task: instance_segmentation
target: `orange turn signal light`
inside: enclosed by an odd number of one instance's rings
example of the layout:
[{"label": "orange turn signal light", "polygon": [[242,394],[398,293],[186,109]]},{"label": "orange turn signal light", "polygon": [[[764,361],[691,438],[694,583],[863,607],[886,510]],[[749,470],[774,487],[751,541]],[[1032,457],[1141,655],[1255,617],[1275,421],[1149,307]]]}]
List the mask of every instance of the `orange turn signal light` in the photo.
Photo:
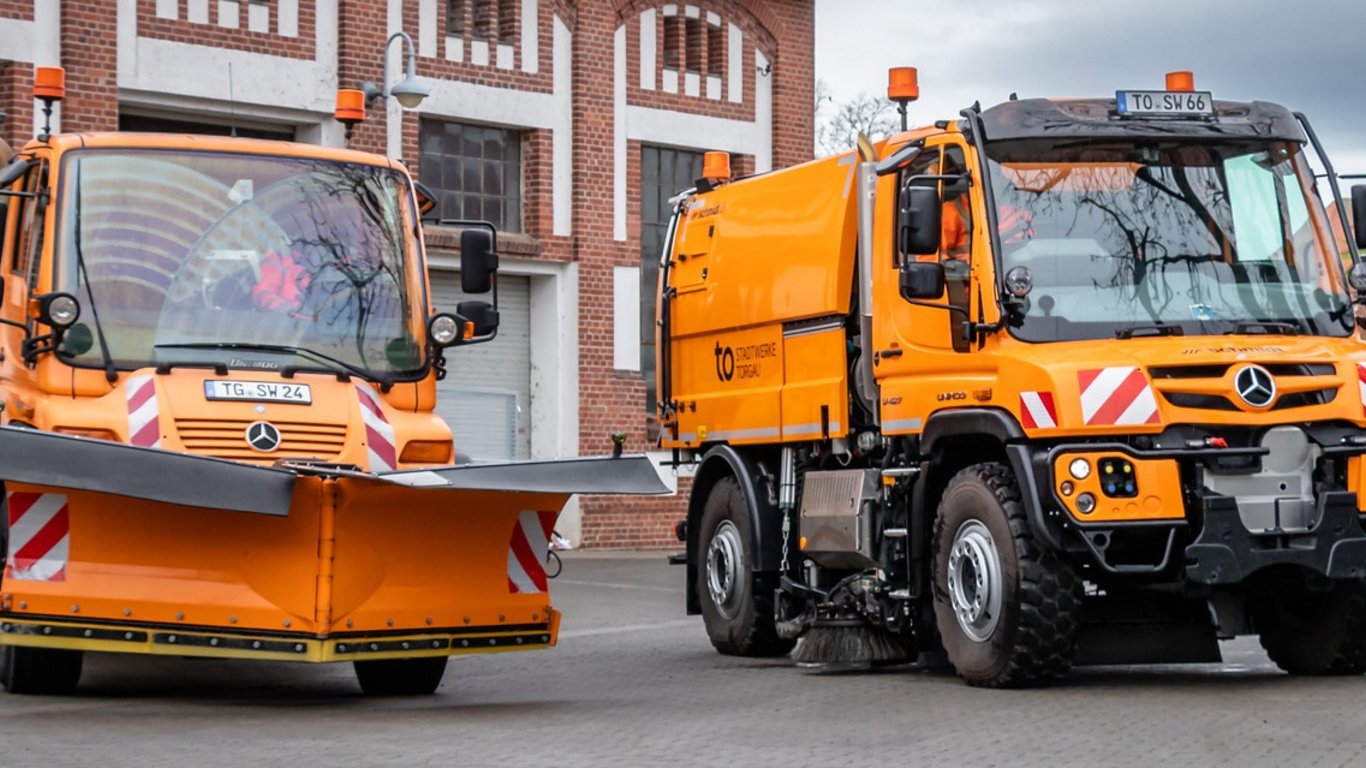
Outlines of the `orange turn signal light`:
[{"label": "orange turn signal light", "polygon": [[363,91],[356,89],[338,89],[334,114],[335,119],[344,124],[353,124],[361,122],[365,119],[365,97]]},{"label": "orange turn signal light", "polygon": [[453,449],[452,441],[436,441],[414,440],[408,442],[402,450],[399,461],[403,463],[436,464],[445,464],[450,463]]},{"label": "orange turn signal light", "polygon": [[887,93],[889,100],[896,102],[908,102],[917,100],[920,94],[918,84],[918,70],[914,67],[892,67],[888,73],[888,84]]},{"label": "orange turn signal light", "polygon": [[77,436],[92,439],[97,439],[115,442],[118,442],[118,438],[112,430],[97,428],[92,428],[61,426],[56,426],[53,431],[62,434]]},{"label": "orange turn signal light", "polygon": [[808,542],[807,537],[803,536],[799,536],[799,549],[804,551],[807,547]]},{"label": "orange turn signal light", "polygon": [[1176,92],[1193,92],[1195,89],[1193,72],[1189,71],[1173,71],[1166,74],[1165,78],[1166,90]]},{"label": "orange turn signal light", "polygon": [[472,340],[475,336],[476,328],[474,321],[467,321],[464,323],[462,336],[463,340],[468,341]]},{"label": "orange turn signal light", "polygon": [[728,152],[720,151],[709,151],[704,154],[703,175],[705,179],[716,181],[725,181],[731,178],[730,156]]},{"label": "orange turn signal light", "polygon": [[60,67],[44,67],[40,66],[35,68],[33,93],[35,98],[42,100],[61,101],[65,95],[65,82],[64,69]]}]

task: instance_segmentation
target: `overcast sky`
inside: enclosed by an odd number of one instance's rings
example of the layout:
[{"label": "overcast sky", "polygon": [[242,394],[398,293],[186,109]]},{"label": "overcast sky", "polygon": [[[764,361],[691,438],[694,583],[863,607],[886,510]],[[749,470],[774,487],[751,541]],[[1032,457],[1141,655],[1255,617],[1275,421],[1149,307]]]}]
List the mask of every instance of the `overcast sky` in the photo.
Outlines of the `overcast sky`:
[{"label": "overcast sky", "polygon": [[837,102],[862,92],[885,95],[886,69],[903,64],[918,67],[922,98],[910,107],[912,126],[950,117],[977,99],[986,107],[1006,99],[1013,90],[1023,97],[1108,96],[1118,89],[1162,89],[1167,70],[1193,69],[1197,89],[1212,91],[1216,99],[1274,101],[1308,115],[1339,173],[1366,173],[1366,0],[970,0],[816,0],[816,76],[827,82]]}]

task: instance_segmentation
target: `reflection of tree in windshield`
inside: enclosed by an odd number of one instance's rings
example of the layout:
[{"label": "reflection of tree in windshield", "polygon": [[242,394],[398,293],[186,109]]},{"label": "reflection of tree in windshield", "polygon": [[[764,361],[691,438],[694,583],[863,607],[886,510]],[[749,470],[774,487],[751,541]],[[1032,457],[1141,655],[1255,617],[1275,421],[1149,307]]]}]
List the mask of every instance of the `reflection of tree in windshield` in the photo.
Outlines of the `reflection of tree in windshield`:
[{"label": "reflection of tree in windshield", "polygon": [[992,147],[993,179],[1001,219],[1026,217],[1029,234],[1004,243],[1004,266],[1027,265],[1035,275],[1034,309],[1023,321],[1047,338],[1107,336],[1127,324],[1175,324],[1189,333],[1226,332],[1244,322],[1280,322],[1315,332],[1342,332],[1339,316],[1323,312],[1340,301],[1337,279],[1326,276],[1295,158],[1285,145],[1174,144],[1011,142]]},{"label": "reflection of tree in windshield", "polygon": [[[74,243],[80,240],[113,358],[123,367],[144,365],[166,356],[152,351],[155,345],[230,343],[304,347],[378,373],[421,366],[417,353],[396,363],[385,354],[397,339],[412,347],[407,290],[401,177],[387,168],[278,157],[254,157],[236,154],[94,150],[81,152],[84,215],[64,217],[62,259],[70,261]],[[69,289],[77,288],[75,270],[65,265],[61,271]],[[82,238],[71,230],[79,218]]]}]

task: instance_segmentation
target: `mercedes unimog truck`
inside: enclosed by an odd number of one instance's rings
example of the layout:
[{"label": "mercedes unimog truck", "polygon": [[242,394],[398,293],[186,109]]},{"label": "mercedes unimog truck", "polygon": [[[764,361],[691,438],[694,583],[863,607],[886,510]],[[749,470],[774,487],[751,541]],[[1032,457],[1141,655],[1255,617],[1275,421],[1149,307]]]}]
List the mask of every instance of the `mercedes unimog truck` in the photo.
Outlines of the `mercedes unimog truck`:
[{"label": "mercedes unimog truck", "polygon": [[[1079,664],[1218,661],[1218,639],[1255,633],[1275,664],[1295,675],[1366,673],[1366,357],[1356,316],[1366,271],[1351,248],[1350,285],[1315,182],[1339,195],[1331,166],[1305,117],[1273,103],[1224,101],[1194,88],[1190,73],[1174,73],[1165,88],[1081,99],[1012,98],[820,160],[748,179],[730,180],[724,156],[709,157],[703,180],[679,197],[660,266],[657,370],[662,443],[696,471],[680,538],[686,542],[688,612],[701,614],[713,646],[727,655],[783,655],[809,662],[947,661],[968,684],[1003,688],[1047,683]],[[903,106],[919,94],[913,69],[894,70],[889,95]],[[1366,216],[1366,189],[1352,192],[1358,245]]]},{"label": "mercedes unimog truck", "polygon": [[[450,655],[548,648],[556,642],[560,616],[551,603],[544,564],[553,523],[570,494],[665,490],[644,457],[457,466],[450,428],[434,412],[437,378],[462,359],[449,348],[493,339],[497,329],[496,234],[490,225],[461,221],[461,278],[466,293],[493,295],[439,312],[431,305],[420,215],[433,202],[395,160],[345,149],[236,138],[156,134],[43,132],[0,169],[0,475],[5,511],[0,532],[0,682],[12,693],[63,693],[77,687],[85,651],[314,662],[353,661],[362,690],[376,694],[430,693],[438,686]],[[50,106],[62,93],[60,70],[39,68],[35,91]]]}]

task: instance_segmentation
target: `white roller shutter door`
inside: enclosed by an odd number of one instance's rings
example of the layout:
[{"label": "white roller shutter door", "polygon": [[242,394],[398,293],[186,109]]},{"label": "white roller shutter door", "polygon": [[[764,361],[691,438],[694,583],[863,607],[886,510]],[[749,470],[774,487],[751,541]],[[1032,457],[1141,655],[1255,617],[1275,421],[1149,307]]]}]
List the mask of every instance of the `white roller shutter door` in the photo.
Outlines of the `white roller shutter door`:
[{"label": "white roller shutter door", "polygon": [[[446,352],[446,377],[438,383],[436,412],[446,419],[453,431],[457,451],[478,460],[504,460],[530,457],[530,278],[523,276],[498,274],[500,324],[497,337],[493,341],[468,347],[451,347]],[[491,301],[491,295],[470,296],[460,291],[460,272],[435,270],[431,274],[433,301],[437,311],[455,311],[458,302],[469,299]]]}]

